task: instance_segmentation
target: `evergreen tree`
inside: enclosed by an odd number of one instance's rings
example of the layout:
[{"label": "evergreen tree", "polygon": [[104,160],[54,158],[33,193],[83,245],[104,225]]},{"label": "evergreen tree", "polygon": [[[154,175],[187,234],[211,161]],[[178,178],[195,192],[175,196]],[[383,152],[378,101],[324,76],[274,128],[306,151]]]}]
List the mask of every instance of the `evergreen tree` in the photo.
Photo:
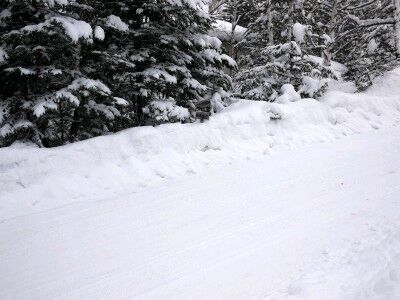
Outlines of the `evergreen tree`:
[{"label": "evergreen tree", "polygon": [[224,20],[233,24],[241,26],[247,28],[253,21],[257,16],[257,11],[256,6],[260,5],[262,1],[258,0],[241,0],[243,1],[235,0],[225,0],[218,11],[213,14],[214,17],[221,20]]},{"label": "evergreen tree", "polygon": [[[224,32],[223,37],[224,44],[230,56],[236,60],[240,54],[241,50],[240,45],[243,34],[242,32],[250,25],[253,19],[257,17],[258,12],[257,7],[262,2],[259,0],[226,0],[223,2],[221,2],[218,10],[214,12],[213,16],[219,21],[224,21],[229,32]],[[235,69],[231,71],[237,71]]]},{"label": "evergreen tree", "polygon": [[[273,101],[277,99],[280,93],[288,93],[294,95],[296,91],[305,96],[319,96],[325,88],[329,77],[334,77],[331,68],[322,65],[320,61],[311,55],[317,50],[324,47],[321,43],[324,38],[313,32],[312,19],[307,13],[306,8],[302,2],[289,0],[276,2],[267,0],[260,9],[259,16],[255,22],[251,24],[244,44],[249,54],[241,58],[241,63],[247,65],[246,69],[238,73],[235,80],[237,90],[243,97],[252,99]],[[280,102],[288,97],[279,97]]]},{"label": "evergreen tree", "polygon": [[2,84],[0,88],[0,145],[8,145],[16,140],[30,140],[41,146],[55,146],[103,134],[111,131],[116,117],[120,115],[119,107],[126,104],[122,99],[113,97],[111,91],[103,82],[87,77],[81,64],[84,59],[85,48],[92,43],[92,27],[87,23],[77,19],[76,15],[67,13],[69,4],[65,1],[52,1],[38,0],[34,1],[10,0],[3,3],[1,9],[0,41],[1,51],[0,80]]},{"label": "evergreen tree", "polygon": [[[97,14],[92,17],[92,23],[96,23],[105,33],[105,38],[97,42],[98,46],[95,61],[100,62],[103,69],[100,74],[91,76],[103,76],[102,81],[109,82],[121,96],[129,101],[135,116],[133,125],[138,125],[182,121],[193,121],[201,114],[204,107],[209,114],[212,106],[215,111],[228,99],[227,91],[230,87],[230,78],[222,71],[225,66],[234,66],[232,59],[226,55],[221,53],[221,43],[218,39],[210,37],[208,33],[211,27],[211,20],[206,13],[199,9],[197,2],[189,1],[178,1],[158,0],[149,1],[125,0],[127,1],[109,2],[96,1],[94,5]],[[218,92],[223,98],[214,96]]]},{"label": "evergreen tree", "polygon": [[[217,99],[228,100],[228,96],[226,92],[230,87],[231,81],[229,76],[225,74],[223,70],[224,66],[233,67],[236,63],[228,56],[221,53],[221,41],[208,35],[211,28],[211,20],[208,15],[198,8],[198,1],[179,1],[166,0],[157,1],[144,5],[142,14],[147,21],[137,32],[138,37],[146,41],[146,47],[150,55],[136,77],[138,82],[143,82],[145,93],[140,95],[145,97],[148,104],[145,109],[145,113],[153,119],[159,118],[163,121],[170,116],[181,118],[186,117],[185,108],[189,111],[192,121],[199,114],[203,113],[204,108],[210,107],[214,110],[218,110],[224,103]],[[170,104],[179,106],[177,111],[171,111]]]},{"label": "evergreen tree", "polygon": [[400,43],[396,42],[400,33],[396,28],[400,22],[396,17],[400,11],[400,4],[398,10],[396,4],[400,2],[396,0],[369,1],[347,0],[324,0],[316,2],[314,6],[317,11],[316,17],[320,25],[319,27],[327,36],[327,46],[324,50],[325,62],[326,66],[330,64],[331,59],[342,62],[348,67],[347,78],[354,81],[360,89],[364,89],[371,85],[373,78],[392,68],[397,64],[399,56],[398,46]]},{"label": "evergreen tree", "polygon": [[345,63],[349,70],[347,77],[355,82],[360,89],[364,89],[371,85],[373,78],[380,75],[384,72],[391,69],[398,63],[399,55],[396,42],[397,37],[395,17],[396,9],[392,0],[383,0],[381,1],[372,1],[360,4],[359,1],[351,1],[345,8],[346,14],[343,18],[340,35],[337,41],[334,49],[335,53],[335,58]]},{"label": "evergreen tree", "polygon": [[229,101],[230,77],[222,71],[226,66],[234,67],[235,63],[230,57],[222,53],[219,40],[208,35],[211,25],[211,18],[200,8],[201,1],[141,0],[108,1],[86,0],[63,1],[54,0],[9,0],[2,3],[0,14],[0,80],[4,83],[0,88],[0,145],[8,145],[17,140],[30,140],[41,146],[54,146],[116,131],[124,128],[146,124],[204,119],[211,113],[220,109]]}]

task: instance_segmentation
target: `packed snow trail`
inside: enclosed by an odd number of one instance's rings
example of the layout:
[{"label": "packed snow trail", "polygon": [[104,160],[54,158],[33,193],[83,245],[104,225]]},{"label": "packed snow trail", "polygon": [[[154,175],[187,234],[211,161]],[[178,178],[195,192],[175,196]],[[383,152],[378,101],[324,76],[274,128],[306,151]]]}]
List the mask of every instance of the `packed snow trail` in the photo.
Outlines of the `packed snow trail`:
[{"label": "packed snow trail", "polygon": [[244,161],[222,167],[213,167],[202,172],[181,178],[169,179],[151,187],[147,187],[122,197],[75,203],[41,212],[3,220],[0,226],[0,285],[0,299],[308,299],[400,299],[400,133],[399,128],[348,137],[333,143],[317,144],[266,156],[261,159]]}]

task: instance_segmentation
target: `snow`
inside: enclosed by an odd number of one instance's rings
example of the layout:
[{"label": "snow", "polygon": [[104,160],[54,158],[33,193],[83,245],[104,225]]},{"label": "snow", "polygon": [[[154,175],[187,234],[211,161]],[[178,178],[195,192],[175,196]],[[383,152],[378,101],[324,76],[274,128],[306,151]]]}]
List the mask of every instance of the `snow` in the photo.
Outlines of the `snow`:
[{"label": "snow", "polygon": [[198,14],[201,16],[205,17],[209,17],[208,13],[208,5],[207,1],[201,0],[167,0],[167,2],[173,5],[182,6],[186,5],[190,7],[191,8],[196,9]]},{"label": "snow", "polygon": [[216,37],[203,34],[196,34],[194,37],[193,42],[197,43],[200,47],[204,48],[208,48],[219,49],[223,43]]},{"label": "snow", "polygon": [[299,101],[301,98],[300,94],[298,94],[292,84],[284,84],[281,88],[281,94],[283,94],[276,99],[276,103],[283,104],[290,102]]},{"label": "snow", "polygon": [[63,89],[61,90],[56,92],[55,98],[58,100],[68,100],[71,104],[75,104],[73,105],[78,106],[80,102],[80,100],[74,95],[69,91],[65,89]]},{"label": "snow", "polygon": [[217,62],[215,61],[222,62],[222,58],[229,63],[229,64],[234,62],[234,60],[228,60],[229,56],[228,56],[224,54],[221,55],[217,50],[213,49],[205,49],[201,51],[200,54],[203,58],[212,63]]},{"label": "snow", "polygon": [[72,18],[64,16],[60,17],[54,17],[50,18],[50,22],[55,22],[59,23],[63,26],[66,33],[72,40],[73,42],[77,42],[81,38],[88,40],[91,38],[92,34],[92,28],[89,24],[84,21],[76,20]]},{"label": "snow", "polygon": [[99,80],[95,80],[86,78],[78,78],[73,81],[67,88],[69,90],[76,91],[81,89],[85,89],[89,90],[93,89],[106,95],[107,95],[111,94],[111,90],[103,83]]},{"label": "snow", "polygon": [[34,70],[22,67],[12,67],[14,68],[10,68],[4,69],[9,72],[13,72],[17,70],[23,75],[34,75],[35,73],[35,71]]},{"label": "snow", "polygon": [[97,103],[93,100],[89,100],[87,106],[92,111],[101,114],[107,118],[108,119],[113,120],[115,117],[120,115],[120,112],[115,108],[111,106],[100,103]]},{"label": "snow", "polygon": [[29,121],[21,119],[14,124],[12,125],[7,123],[1,127],[0,128],[0,135],[3,136],[10,134],[16,130],[20,128],[32,128],[35,126]]},{"label": "snow", "polygon": [[293,25],[293,36],[295,40],[297,43],[301,43],[305,41],[304,40],[307,30],[307,26],[304,25],[297,22]]},{"label": "snow", "polygon": [[145,77],[152,77],[156,79],[159,79],[164,78],[165,81],[171,83],[177,83],[177,79],[176,76],[172,75],[167,72],[166,71],[155,68],[149,68],[142,72],[142,73],[145,78],[145,80],[149,80],[149,79]]},{"label": "snow", "polygon": [[47,96],[43,98],[40,98],[36,100],[33,106],[33,113],[36,117],[40,117],[41,116],[45,113],[47,109],[57,109],[58,105],[57,106],[58,101],[62,100],[63,101],[67,100],[67,101],[76,106],[78,106],[80,102],[80,100],[74,95],[69,91],[66,89],[62,89],[53,94]]},{"label": "snow", "polygon": [[51,99],[41,99],[37,101],[33,107],[33,114],[37,117],[39,117],[43,115],[46,111],[46,109],[56,109],[57,107],[56,103]]},{"label": "snow", "polygon": [[0,13],[0,20],[3,20],[1,19],[6,18],[12,16],[11,11],[8,9],[3,9]]},{"label": "snow", "polygon": [[216,112],[221,112],[224,108],[225,107],[224,103],[222,99],[222,97],[224,94],[225,93],[221,90],[218,92],[214,93],[212,98],[211,99],[212,110]]},{"label": "snow", "polygon": [[378,44],[376,43],[375,39],[371,39],[368,43],[367,48],[367,50],[369,54],[373,54],[377,49],[378,48]]},{"label": "snow", "polygon": [[324,79],[315,78],[308,76],[304,76],[302,79],[302,85],[299,91],[300,93],[304,93],[312,97],[326,84],[328,83],[328,80]]},{"label": "snow", "polygon": [[[400,188],[400,133],[400,68],[377,80],[367,92],[355,94],[338,85],[319,100],[305,99],[283,104],[240,100],[204,123],[167,125],[135,128],[111,135],[52,149],[39,149],[32,146],[17,144],[0,150],[0,242],[2,249],[0,260],[0,299],[35,299],[261,299],[398,299],[400,295]],[[82,82],[73,86],[92,86],[96,82]]]},{"label": "snow", "polygon": [[193,78],[185,78],[183,81],[183,82],[186,86],[191,88],[194,89],[199,90],[203,90],[203,91],[207,90],[207,86],[201,84],[200,82]]},{"label": "snow", "polygon": [[[309,146],[295,151],[279,153],[250,161],[232,161],[232,165],[210,167],[206,170],[178,179],[165,179],[162,183],[121,195],[97,197],[95,202],[83,201],[55,209],[3,220],[0,225],[2,250],[0,279],[3,284],[0,294],[2,299],[224,299],[305,299],[309,300],[332,299],[396,299],[400,296],[399,283],[400,257],[400,214],[399,195],[400,167],[398,156],[400,138],[397,129],[344,138],[339,142]],[[220,152],[215,148],[209,147],[205,153]],[[3,168],[14,168],[11,163]]]},{"label": "snow", "polygon": [[322,37],[325,41],[325,44],[328,44],[333,42],[331,37],[329,35],[325,34],[323,34]]},{"label": "snow", "polygon": [[125,106],[126,106],[130,103],[128,101],[122,98],[118,97],[114,97],[114,99],[118,105]]},{"label": "snow", "polygon": [[109,27],[116,29],[116,30],[124,32],[129,30],[129,26],[124,22],[122,21],[120,17],[113,15],[111,15],[107,17],[106,21],[106,25]]},{"label": "snow", "polygon": [[[5,196],[0,207],[5,216],[50,208],[71,203],[79,199],[95,199],[111,193],[124,192],[128,180],[130,189],[159,182],[165,177],[172,178],[206,169],[208,165],[225,164],[238,160],[276,152],[287,149],[294,149],[306,144],[333,141],[344,136],[387,128],[391,128],[400,121],[400,68],[389,73],[365,93],[353,94],[345,84],[337,85],[320,100],[304,99],[283,104],[240,100],[212,117],[208,122],[192,124],[171,124],[154,127],[143,127],[126,130],[111,136],[100,137],[68,146],[54,149],[0,149],[0,165],[14,166],[5,173],[0,173],[0,189]],[[72,91],[84,87],[88,89],[95,87],[108,95],[109,89],[100,82],[82,78],[73,82],[65,91]],[[156,106],[168,114],[175,105],[171,102],[160,100]],[[84,186],[67,182],[85,182]],[[207,148],[218,149],[218,151],[202,151]],[[185,117],[187,113],[182,111],[178,116]],[[30,194],[29,200],[24,196],[28,190]]]},{"label": "snow", "polygon": [[148,115],[154,118],[158,121],[164,122],[183,121],[189,118],[190,116],[188,109],[177,105],[173,99],[164,99],[162,100],[155,100],[151,102],[143,108],[143,112]]},{"label": "snow", "polygon": [[41,31],[51,26],[55,23],[61,25],[64,29],[66,34],[70,37],[72,41],[76,43],[82,38],[90,42],[92,35],[92,27],[87,22],[74,19],[70,17],[66,16],[52,16],[54,17],[49,17],[46,21],[38,24],[26,26],[18,30],[10,32],[10,34],[23,32],[28,33],[37,31]]},{"label": "snow", "polygon": [[220,57],[222,58],[220,59],[227,62],[230,67],[235,68],[237,67],[237,65],[236,61],[227,55],[225,54],[220,55]]},{"label": "snow", "polygon": [[[78,78],[73,81],[66,87],[44,98],[41,98],[35,101],[33,108],[33,112],[36,117],[42,116],[46,111],[46,109],[56,109],[58,101],[62,100],[65,101],[65,100],[76,106],[78,106],[80,102],[79,98],[72,93],[81,90],[94,90],[105,95],[110,95],[111,93],[110,89],[103,83],[101,81],[84,78]],[[89,107],[102,112],[107,116],[113,118],[116,111],[110,112],[110,107],[102,105],[97,105],[93,103],[89,103]],[[117,104],[123,105],[127,105],[127,101],[121,98],[113,97]]]},{"label": "snow", "polygon": [[102,27],[98,26],[96,26],[94,30],[94,37],[99,40],[102,41],[105,39],[105,33]]},{"label": "snow", "polygon": [[0,48],[0,65],[4,63],[5,63],[8,58],[8,55],[5,50],[1,47]]},{"label": "snow", "polygon": [[[336,74],[340,76],[344,74],[348,71],[347,67],[343,64],[335,61],[331,61],[331,66],[333,70]],[[312,55],[306,55],[305,58],[306,59],[311,61],[317,64],[322,65],[323,65],[323,58]]]},{"label": "snow", "polygon": [[50,7],[54,7],[55,5],[56,4],[61,5],[65,5],[69,4],[70,0],[45,0],[43,1],[48,3]]},{"label": "snow", "polygon": [[[216,20],[213,24],[213,28],[211,34],[223,41],[226,41],[231,40],[232,36],[232,23],[226,21],[220,20]],[[239,25],[236,25],[235,29],[234,36],[235,41],[239,41],[243,39],[245,35],[246,30],[247,29]]]}]

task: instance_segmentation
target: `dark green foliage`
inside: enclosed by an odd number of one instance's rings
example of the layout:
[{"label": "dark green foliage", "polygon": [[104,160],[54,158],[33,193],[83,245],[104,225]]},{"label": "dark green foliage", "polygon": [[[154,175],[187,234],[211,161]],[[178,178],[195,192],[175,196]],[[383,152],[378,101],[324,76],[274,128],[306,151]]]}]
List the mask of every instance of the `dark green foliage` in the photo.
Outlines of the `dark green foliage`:
[{"label": "dark green foliage", "polygon": [[[282,86],[289,84],[293,86],[296,91],[305,96],[318,96],[324,91],[328,78],[336,77],[330,68],[325,66],[311,55],[323,51],[323,38],[317,33],[313,31],[314,21],[312,11],[307,11],[310,7],[288,0],[286,1],[265,1],[264,6],[259,6],[259,16],[250,26],[246,38],[242,43],[247,50],[247,55],[243,55],[238,64],[246,66],[236,76],[235,80],[237,92],[243,97],[258,100],[274,101],[283,91]],[[299,28],[304,34],[298,35]]]},{"label": "dark green foliage", "polygon": [[[335,58],[345,63],[349,70],[347,74],[347,78],[354,81],[360,90],[362,90],[370,86],[374,78],[393,68],[399,62],[396,51],[394,28],[394,23],[388,19],[392,19],[395,13],[393,3],[391,0],[374,1],[362,8],[348,11],[349,16],[343,16],[343,21],[341,25],[342,36],[336,43],[334,48]],[[378,24],[373,21],[377,19],[384,21],[383,24]],[[359,5],[358,1],[352,1],[353,6]]]},{"label": "dark green foliage", "polygon": [[30,140],[41,146],[51,147],[117,131],[128,127],[166,122],[184,122],[196,120],[197,104],[207,101],[211,110],[217,110],[230,97],[226,92],[230,87],[230,77],[221,70],[226,66],[233,66],[232,59],[221,53],[219,40],[207,35],[212,22],[207,15],[189,2],[180,2],[165,0],[136,0],[114,1],[79,0],[60,3],[48,0],[27,1],[19,0],[2,1],[0,33],[0,79],[3,83],[0,88],[0,146],[6,146],[17,140]]}]

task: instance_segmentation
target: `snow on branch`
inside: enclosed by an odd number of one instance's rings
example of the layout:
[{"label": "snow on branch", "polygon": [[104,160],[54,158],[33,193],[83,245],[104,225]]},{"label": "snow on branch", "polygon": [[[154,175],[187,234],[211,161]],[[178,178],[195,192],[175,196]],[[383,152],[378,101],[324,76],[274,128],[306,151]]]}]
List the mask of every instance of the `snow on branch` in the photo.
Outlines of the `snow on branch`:
[{"label": "snow on branch", "polygon": [[361,4],[357,6],[349,7],[345,8],[348,10],[353,10],[351,11],[358,10],[359,10],[369,6],[370,5],[374,4],[375,3],[379,3],[379,0],[371,0],[371,1],[364,3]]},{"label": "snow on branch", "polygon": [[375,26],[379,25],[394,24],[395,22],[394,18],[389,17],[384,19],[379,18],[362,20],[358,17],[354,15],[349,14],[348,17],[350,19],[354,21],[357,25],[365,27]]}]

